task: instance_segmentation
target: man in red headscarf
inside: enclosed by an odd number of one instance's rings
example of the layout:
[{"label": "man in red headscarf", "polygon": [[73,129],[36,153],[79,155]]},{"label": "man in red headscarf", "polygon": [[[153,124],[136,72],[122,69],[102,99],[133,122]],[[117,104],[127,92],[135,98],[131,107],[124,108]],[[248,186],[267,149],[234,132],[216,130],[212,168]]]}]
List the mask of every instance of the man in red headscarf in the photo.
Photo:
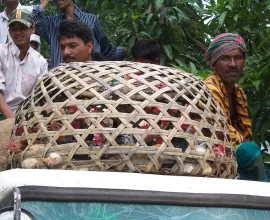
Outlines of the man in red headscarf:
[{"label": "man in red headscarf", "polygon": [[244,92],[236,83],[243,76],[243,72],[246,56],[246,49],[244,40],[240,35],[231,33],[227,33],[216,36],[205,53],[207,60],[215,72],[204,81],[223,109],[225,114],[226,114],[233,146],[235,146],[235,153],[238,164],[238,169],[241,179],[264,181],[268,181],[266,175],[260,149],[255,142],[250,142],[252,139],[251,122],[248,113],[248,105],[246,96]]}]

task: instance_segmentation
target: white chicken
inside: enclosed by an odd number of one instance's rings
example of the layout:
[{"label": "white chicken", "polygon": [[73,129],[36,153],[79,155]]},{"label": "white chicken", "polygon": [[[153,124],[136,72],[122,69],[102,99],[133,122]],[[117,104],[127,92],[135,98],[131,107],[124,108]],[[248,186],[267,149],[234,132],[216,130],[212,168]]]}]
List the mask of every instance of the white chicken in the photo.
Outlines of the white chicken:
[{"label": "white chicken", "polygon": [[63,162],[63,158],[57,153],[50,153],[49,157],[48,158],[44,158],[43,161],[46,162],[49,167],[53,167],[62,163]]},{"label": "white chicken", "polygon": [[194,170],[198,169],[198,167],[199,165],[194,163],[186,162],[184,164],[184,172],[189,174]]},{"label": "white chicken", "polygon": [[41,167],[42,166],[42,162],[35,158],[28,158],[24,160],[23,159],[21,166],[22,164],[22,168],[27,169],[37,169]]},{"label": "white chicken", "polygon": [[36,151],[37,151],[42,149],[46,147],[45,146],[44,144],[35,144],[31,146],[27,149],[30,151],[33,151],[31,150]]}]

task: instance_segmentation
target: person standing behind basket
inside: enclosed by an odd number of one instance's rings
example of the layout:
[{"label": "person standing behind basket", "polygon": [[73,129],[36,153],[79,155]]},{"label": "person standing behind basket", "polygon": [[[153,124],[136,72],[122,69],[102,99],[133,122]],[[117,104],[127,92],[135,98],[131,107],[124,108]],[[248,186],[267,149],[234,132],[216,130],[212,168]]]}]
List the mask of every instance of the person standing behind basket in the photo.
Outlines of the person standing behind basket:
[{"label": "person standing behind basket", "polygon": [[160,45],[157,41],[149,39],[144,39],[146,40],[138,40],[133,47],[131,51],[131,53],[133,57],[134,62],[138,62],[155,64],[159,64],[160,62]]},{"label": "person standing behind basket", "polygon": [[215,37],[205,53],[206,59],[214,70],[214,73],[204,81],[222,108],[227,117],[232,143],[234,147],[234,151],[238,165],[238,171],[240,175],[240,179],[248,180],[267,181],[267,178],[262,158],[260,149],[256,143],[252,142],[252,128],[250,119],[248,113],[248,105],[246,96],[244,92],[236,83],[243,75],[243,69],[245,64],[246,52],[246,48],[244,40],[240,35],[231,33],[224,33]]},{"label": "person standing behind basket", "polygon": [[58,33],[58,38],[60,46],[61,55],[65,63],[76,62],[99,61],[104,61],[107,59],[100,54],[94,52],[94,39],[92,30],[85,24],[79,20],[75,19],[65,19],[60,23]]},{"label": "person standing behind basket", "polygon": [[10,118],[14,117],[14,114],[18,106],[31,92],[37,80],[47,73],[47,62],[40,54],[30,47],[30,35],[35,32],[35,27],[32,22],[31,14],[24,10],[18,9],[11,13],[8,25],[9,27],[9,33],[12,39],[9,43],[0,45],[0,113],[1,111],[0,119]]},{"label": "person standing behind basket", "polygon": [[109,60],[123,60],[125,55],[125,49],[122,47],[117,47],[113,46],[106,36],[98,19],[96,15],[88,13],[82,12],[75,8],[73,0],[60,0],[62,1],[54,0],[57,7],[60,11],[60,15],[56,16],[44,16],[45,11],[44,10],[48,4],[50,0],[44,0],[39,6],[34,6],[32,13],[33,19],[36,25],[36,33],[43,38],[49,43],[50,47],[51,67],[56,67],[59,63],[63,62],[62,60],[59,42],[57,38],[57,31],[62,20],[69,19],[76,19],[80,20],[84,23],[90,28],[93,29],[94,35],[93,44],[94,42],[94,49],[95,53],[100,53]]}]

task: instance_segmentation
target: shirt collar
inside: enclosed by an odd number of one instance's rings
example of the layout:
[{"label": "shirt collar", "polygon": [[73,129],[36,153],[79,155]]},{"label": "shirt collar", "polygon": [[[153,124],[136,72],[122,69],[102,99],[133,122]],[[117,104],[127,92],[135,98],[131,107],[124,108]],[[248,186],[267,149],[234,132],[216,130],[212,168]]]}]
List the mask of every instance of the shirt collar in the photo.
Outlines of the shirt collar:
[{"label": "shirt collar", "polygon": [[[1,12],[2,20],[2,21],[7,20],[8,22],[9,19],[7,15],[6,10],[7,9],[6,7],[2,13]],[[20,1],[16,9],[22,9],[22,5],[20,3]]]},{"label": "shirt collar", "polygon": [[[18,58],[20,54],[20,50],[19,49],[13,41],[12,41],[7,44],[10,44],[11,48],[12,55],[15,56],[15,54]],[[26,55],[26,57],[29,53],[29,48]]]},{"label": "shirt collar", "polygon": [[[76,8],[75,7],[74,16],[78,18],[80,17],[80,11]],[[61,19],[66,19],[66,15],[62,13],[59,15]]]},{"label": "shirt collar", "polygon": [[20,50],[19,49],[12,40],[11,42],[7,43],[10,44],[11,50],[13,57],[15,55],[19,55],[20,54]]}]

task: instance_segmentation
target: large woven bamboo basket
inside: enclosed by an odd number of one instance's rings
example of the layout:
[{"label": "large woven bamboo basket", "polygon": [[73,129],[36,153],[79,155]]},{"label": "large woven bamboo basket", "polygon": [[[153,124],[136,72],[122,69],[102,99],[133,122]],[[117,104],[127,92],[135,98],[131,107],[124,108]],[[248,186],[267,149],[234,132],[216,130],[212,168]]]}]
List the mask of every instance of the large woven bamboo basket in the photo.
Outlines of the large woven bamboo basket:
[{"label": "large woven bamboo basket", "polygon": [[[91,170],[154,173],[180,175],[209,176],[227,178],[234,178],[236,174],[236,163],[234,158],[225,115],[201,79],[191,74],[172,68],[157,65],[127,62],[90,62],[88,63],[73,63],[59,66],[51,70],[41,81],[37,83],[29,98],[18,109],[12,137],[11,155],[9,161],[12,168],[20,167],[31,168]],[[51,162],[55,157],[59,159],[55,162]],[[31,160],[35,161],[35,165],[31,164]],[[30,161],[30,165],[23,165]]]}]

